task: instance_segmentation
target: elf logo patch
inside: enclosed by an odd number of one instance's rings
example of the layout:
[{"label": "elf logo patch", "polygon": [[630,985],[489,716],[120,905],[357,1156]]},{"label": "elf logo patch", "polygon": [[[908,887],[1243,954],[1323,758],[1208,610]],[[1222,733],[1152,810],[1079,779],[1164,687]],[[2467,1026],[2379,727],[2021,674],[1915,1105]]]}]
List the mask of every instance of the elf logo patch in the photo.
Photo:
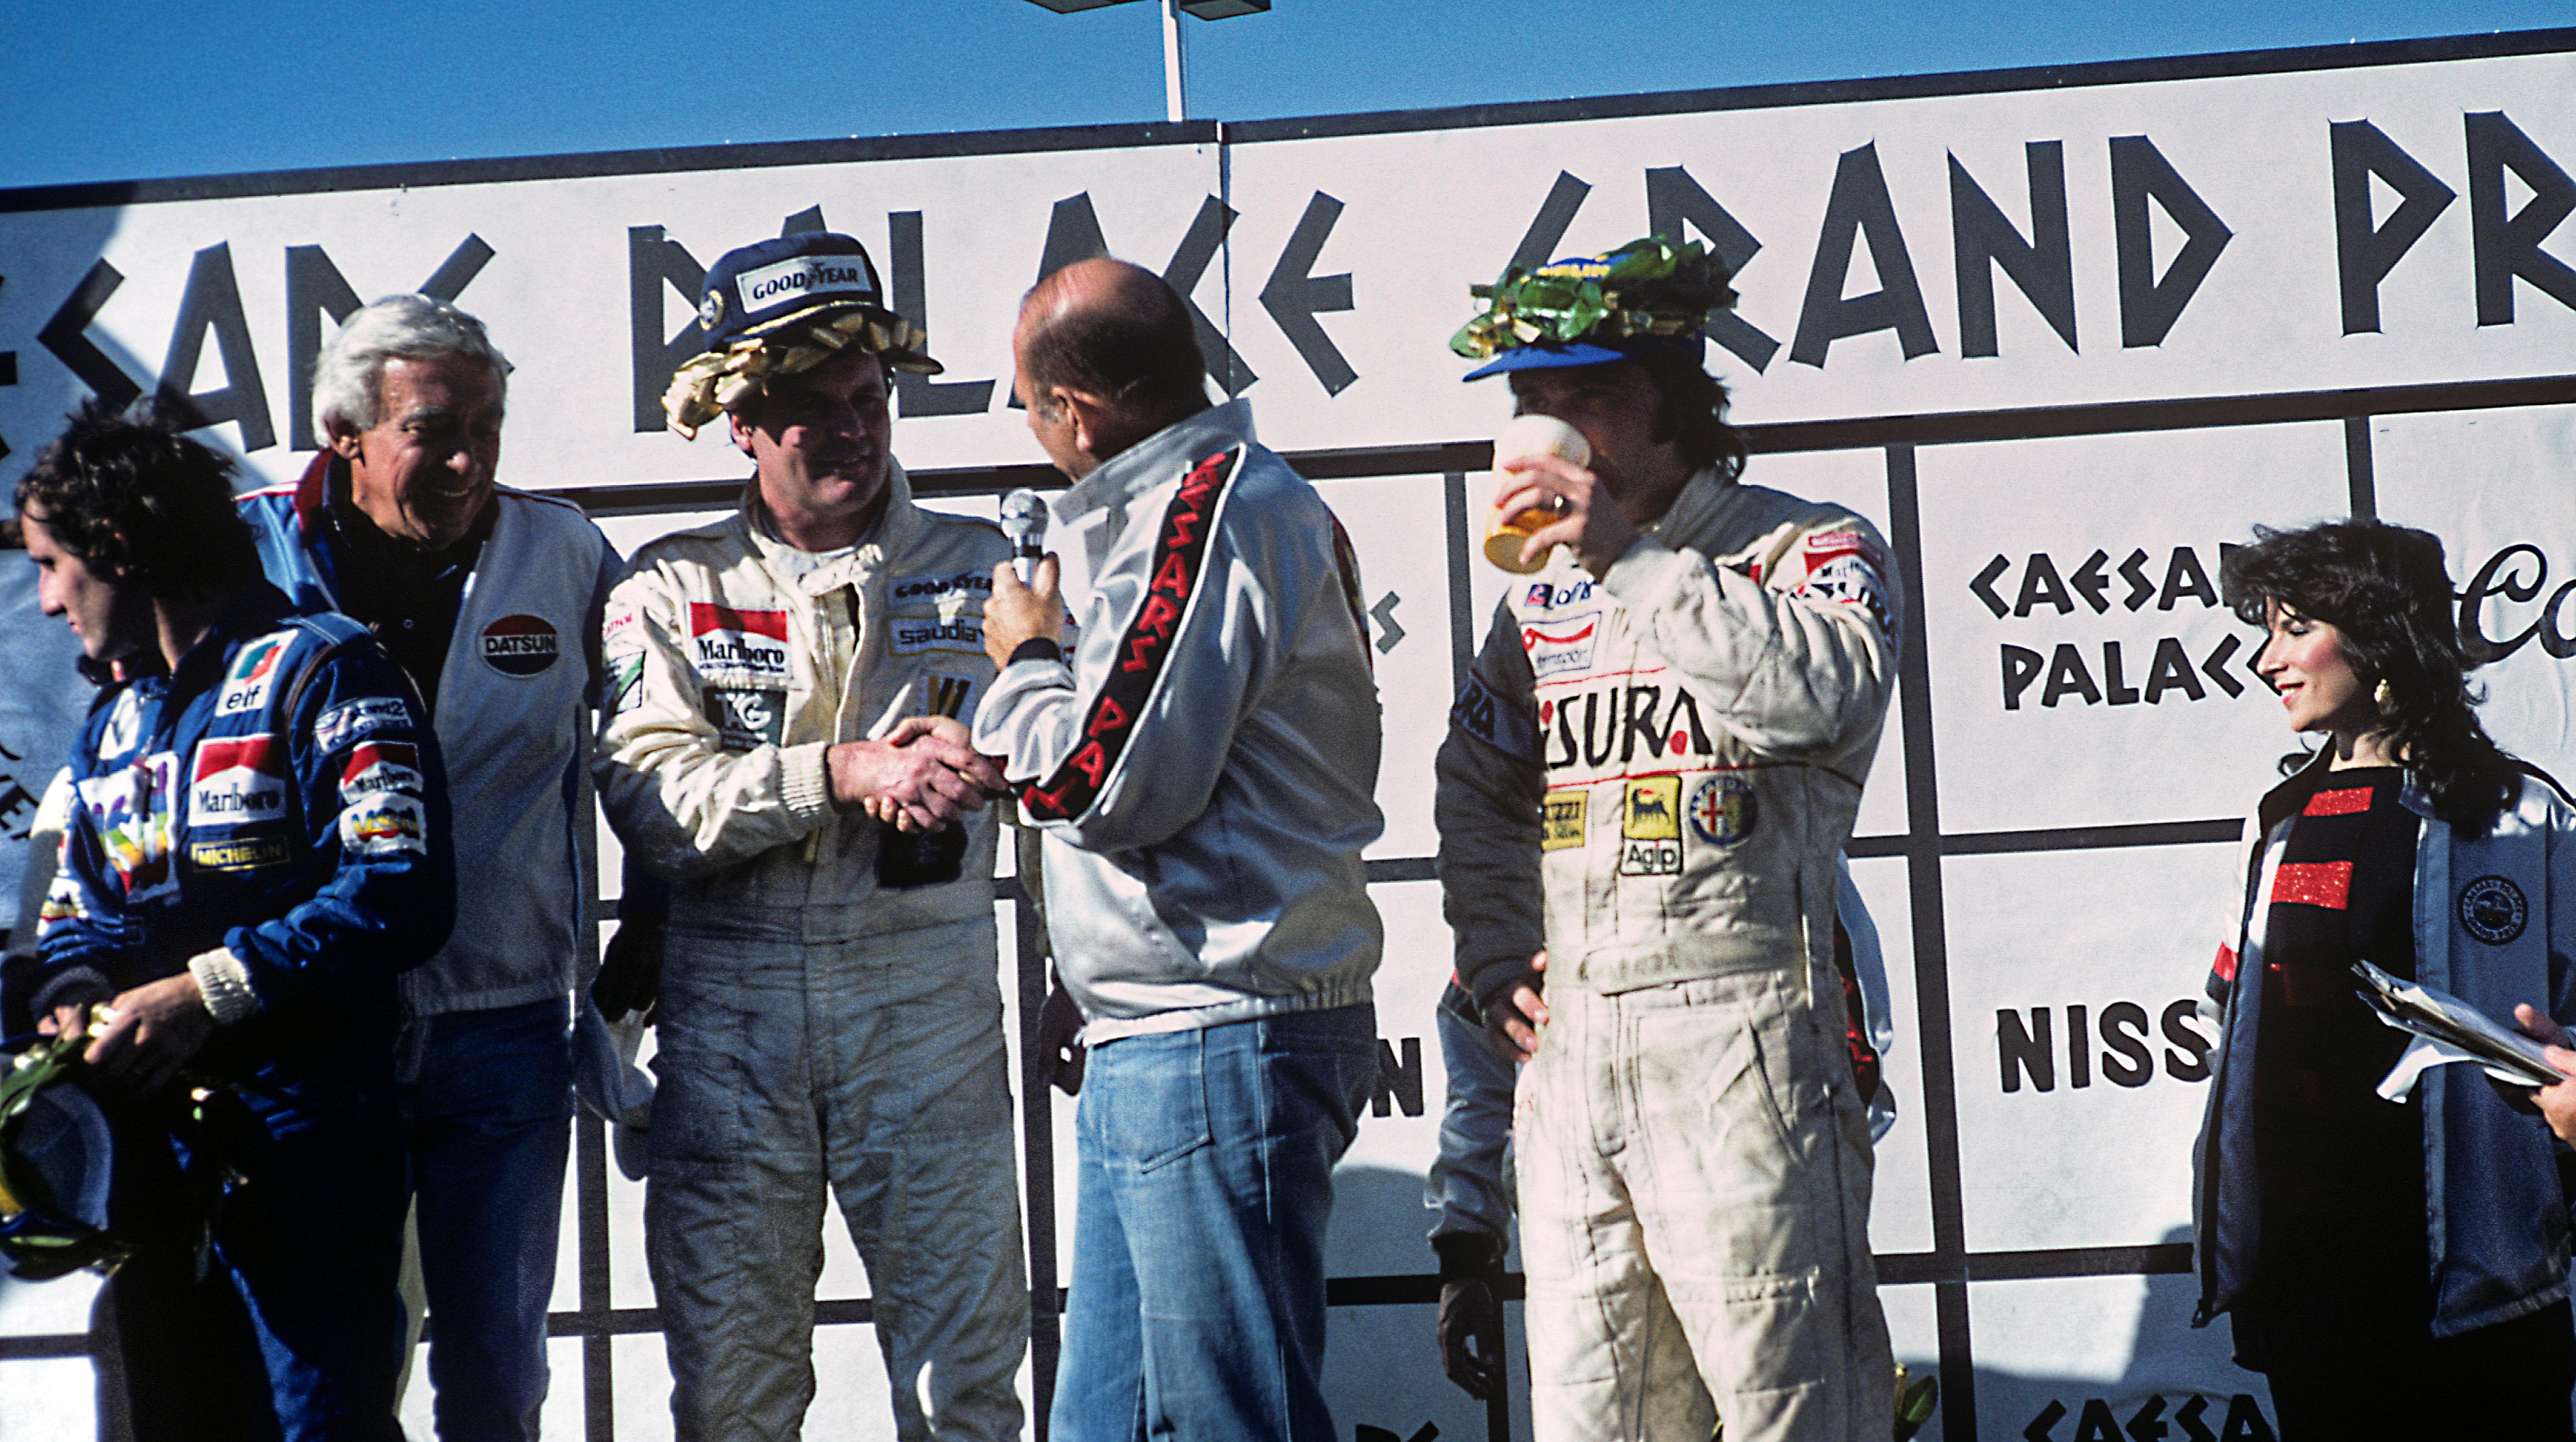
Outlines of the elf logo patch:
[{"label": "elf logo patch", "polygon": [[790,674],[785,610],[741,610],[713,603],[691,602],[690,625],[696,665],[702,671],[722,671],[783,678]]},{"label": "elf logo patch", "polygon": [[192,828],[229,827],[275,819],[284,815],[286,795],[285,748],[275,735],[264,733],[238,737],[205,739],[198,745],[193,763],[188,822]]},{"label": "elf logo patch", "polygon": [[238,652],[218,694],[214,712],[219,716],[236,716],[256,711],[265,704],[279,662],[293,639],[293,631],[280,631],[249,643]]},{"label": "elf logo patch", "polygon": [[542,673],[554,664],[560,651],[558,630],[551,623],[535,615],[515,614],[496,619],[486,627],[480,638],[481,658],[495,669],[510,676],[527,677]]}]

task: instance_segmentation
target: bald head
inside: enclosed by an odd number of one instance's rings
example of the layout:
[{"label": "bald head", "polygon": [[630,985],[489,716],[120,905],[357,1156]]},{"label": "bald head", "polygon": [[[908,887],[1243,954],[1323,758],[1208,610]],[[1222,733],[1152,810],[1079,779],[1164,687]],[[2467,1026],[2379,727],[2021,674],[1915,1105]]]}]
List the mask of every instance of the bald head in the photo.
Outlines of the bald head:
[{"label": "bald head", "polygon": [[1016,366],[1032,397],[1043,399],[1060,388],[1088,399],[1123,429],[1137,428],[1137,439],[1207,407],[1204,383],[1206,368],[1189,305],[1168,282],[1141,267],[1104,257],[1071,263],[1043,278],[1025,298],[1015,338]]}]

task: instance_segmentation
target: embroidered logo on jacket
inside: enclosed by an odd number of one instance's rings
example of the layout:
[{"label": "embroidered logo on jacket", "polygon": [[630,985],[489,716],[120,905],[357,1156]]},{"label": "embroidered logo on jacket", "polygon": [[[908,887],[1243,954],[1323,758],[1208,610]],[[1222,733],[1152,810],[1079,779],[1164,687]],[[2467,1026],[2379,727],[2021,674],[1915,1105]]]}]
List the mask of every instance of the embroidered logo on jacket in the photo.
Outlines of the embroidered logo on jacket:
[{"label": "embroidered logo on jacket", "polygon": [[895,617],[889,621],[889,651],[896,655],[912,655],[933,652],[948,652],[975,655],[983,654],[983,632],[978,619],[961,615],[953,619]]},{"label": "embroidered logo on jacket", "polygon": [[1749,837],[1758,819],[1757,797],[1749,778],[1735,774],[1723,774],[1703,780],[1695,789],[1687,811],[1693,831],[1700,841],[1713,846],[1730,847]]},{"label": "embroidered logo on jacket", "polygon": [[691,602],[689,609],[695,664],[700,671],[722,671],[783,678],[789,674],[789,654],[787,644],[787,613],[783,610],[745,610],[704,602]]},{"label": "embroidered logo on jacket", "polygon": [[286,813],[286,748],[275,735],[266,733],[235,737],[205,739],[196,747],[187,821],[192,828],[225,828],[278,819]]},{"label": "embroidered logo on jacket", "polygon": [[237,652],[217,697],[215,711],[216,716],[227,717],[252,713],[265,705],[279,662],[295,637],[293,631],[279,631],[246,644]]},{"label": "embroidered logo on jacket", "polygon": [[2458,914],[2462,927],[2478,940],[2491,945],[2506,945],[2521,936],[2527,924],[2528,910],[2525,895],[2514,882],[2498,874],[2476,878],[2461,891],[2458,901]]},{"label": "embroidered logo on jacket", "polygon": [[1622,836],[1620,874],[1632,876],[1671,876],[1680,874],[1682,858],[1679,809],[1680,777],[1666,775],[1633,779],[1625,782],[1621,828]]},{"label": "embroidered logo on jacket", "polygon": [[424,786],[416,745],[408,742],[379,741],[362,743],[353,749],[344,767],[338,789],[344,805],[376,792],[397,791],[418,795]]},{"label": "embroidered logo on jacket", "polygon": [[324,712],[316,721],[314,735],[316,746],[327,755],[356,739],[388,728],[408,726],[410,720],[408,709],[400,699],[386,697],[365,697],[346,702]]},{"label": "embroidered logo on jacket", "polygon": [[1160,521],[1146,595],[1118,643],[1108,675],[1083,724],[1077,749],[1051,776],[1022,788],[1022,805],[1032,817],[1043,820],[1065,820],[1089,809],[1132,736],[1135,723],[1153,694],[1197,592],[1205,557],[1223,501],[1248,452],[1239,444],[1200,460],[1182,481]]},{"label": "embroidered logo on jacket", "polygon": [[704,712],[709,722],[717,729],[720,747],[730,753],[746,752],[763,745],[782,745],[787,693],[774,689],[710,687],[703,694]]},{"label": "embroidered logo on jacket", "polygon": [[1565,672],[1586,670],[1592,665],[1599,624],[1599,612],[1587,612],[1555,622],[1523,625],[1521,636],[1534,676],[1543,679]]},{"label": "embroidered logo on jacket", "polygon": [[144,901],[175,888],[176,880],[170,863],[173,850],[173,794],[179,787],[179,761],[175,752],[156,752],[125,767],[77,782],[76,792],[93,825],[100,847],[127,900]]},{"label": "embroidered logo on jacket", "polygon": [[426,808],[421,798],[390,790],[368,795],[344,807],[337,823],[343,850],[366,856],[384,856],[403,853],[426,854]]},{"label": "embroidered logo on jacket", "polygon": [[1542,851],[1548,851],[1580,847],[1587,841],[1588,791],[1580,789],[1547,792],[1543,804]]},{"label": "embroidered logo on jacket", "polygon": [[555,663],[560,648],[557,628],[543,618],[526,614],[516,614],[497,619],[487,626],[480,637],[481,659],[498,671],[518,678],[541,674]]}]

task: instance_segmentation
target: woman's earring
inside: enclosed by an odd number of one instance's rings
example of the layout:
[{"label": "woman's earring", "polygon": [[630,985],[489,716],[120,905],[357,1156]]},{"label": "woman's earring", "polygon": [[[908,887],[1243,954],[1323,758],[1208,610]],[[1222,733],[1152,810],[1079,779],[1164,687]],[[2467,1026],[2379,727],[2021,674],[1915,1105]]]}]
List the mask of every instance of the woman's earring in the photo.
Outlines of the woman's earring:
[{"label": "woman's earring", "polygon": [[2383,678],[2377,682],[2373,694],[2373,699],[2377,707],[2384,711],[2390,705],[2391,693],[2387,680]]}]

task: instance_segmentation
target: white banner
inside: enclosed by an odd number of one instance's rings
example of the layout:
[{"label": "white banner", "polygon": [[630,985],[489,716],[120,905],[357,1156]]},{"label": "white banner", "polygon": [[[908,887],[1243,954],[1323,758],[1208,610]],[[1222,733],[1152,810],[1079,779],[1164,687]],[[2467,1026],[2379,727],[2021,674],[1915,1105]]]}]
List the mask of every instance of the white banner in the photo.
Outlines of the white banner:
[{"label": "white banner", "polygon": [[[1329,1254],[1341,1290],[1328,1369],[1340,1427],[1362,1439],[1483,1436],[1485,1415],[1438,1375],[1420,1192],[1444,1092],[1431,1008],[1450,961],[1433,882],[1430,765],[1458,674],[1509,580],[1469,556],[1493,483],[1470,468],[1510,405],[1443,344],[1505,262],[1598,251],[1654,228],[1707,242],[1737,265],[1741,304],[1707,351],[1761,448],[1747,479],[1858,508],[1891,537],[1923,627],[1863,805],[1853,872],[1884,937],[1901,1041],[1887,1072],[1902,1118],[1880,1150],[1873,1231],[1900,1358],[1944,1370],[1953,1401],[1927,1436],[2268,1438],[2269,1393],[2229,1362],[2226,1329],[2190,1330],[2188,1155],[2206,1093],[2207,1045],[2189,1015],[2221,926],[2234,827],[2294,742],[2251,664],[2260,637],[2219,605],[2221,562],[2254,529],[2369,511],[2444,535],[2465,621],[2500,647],[2486,717],[2508,748],[2563,775],[2576,768],[2576,511],[2576,31],[2558,35],[1940,80],[1260,125],[740,148],[655,163],[627,156],[145,186],[136,193],[0,192],[0,482],[14,480],[83,395],[184,397],[256,478],[291,479],[308,459],[311,357],[354,303],[405,287],[437,290],[484,318],[514,362],[502,479],[540,489],[737,480],[748,468],[717,434],[686,443],[660,427],[657,396],[687,349],[697,275],[725,249],[800,226],[858,235],[949,371],[901,385],[896,448],[916,472],[1039,462],[1010,396],[1009,331],[1020,295],[1049,265],[1104,249],[1168,274],[1201,309],[1212,367],[1282,451],[1387,450],[1316,461],[1360,554],[1387,728],[1376,896],[1387,923],[1379,1093],[1348,1161]],[[590,1387],[608,1388],[620,1436],[667,1430],[659,1341],[609,1313],[649,1306],[636,1187],[612,1177],[604,1215],[568,1207],[555,1306],[574,1332],[614,1333],[605,1374],[560,1337],[549,1434],[577,1435]],[[833,1426],[884,1435],[883,1372],[863,1322],[820,1328],[817,1361]],[[1031,1185],[1052,1205],[1055,1280],[1072,1244],[1070,1104],[1034,1098]],[[60,1350],[0,1341],[0,1397],[21,1397]],[[65,1308],[0,1293],[0,1333],[59,1332]],[[864,1298],[867,1280],[835,1226],[824,1300]],[[569,1259],[604,1230],[609,1283],[585,1296]],[[627,550],[683,518],[627,513],[609,527]],[[10,646],[48,626],[9,600]],[[86,696],[52,659],[42,692]]]}]

